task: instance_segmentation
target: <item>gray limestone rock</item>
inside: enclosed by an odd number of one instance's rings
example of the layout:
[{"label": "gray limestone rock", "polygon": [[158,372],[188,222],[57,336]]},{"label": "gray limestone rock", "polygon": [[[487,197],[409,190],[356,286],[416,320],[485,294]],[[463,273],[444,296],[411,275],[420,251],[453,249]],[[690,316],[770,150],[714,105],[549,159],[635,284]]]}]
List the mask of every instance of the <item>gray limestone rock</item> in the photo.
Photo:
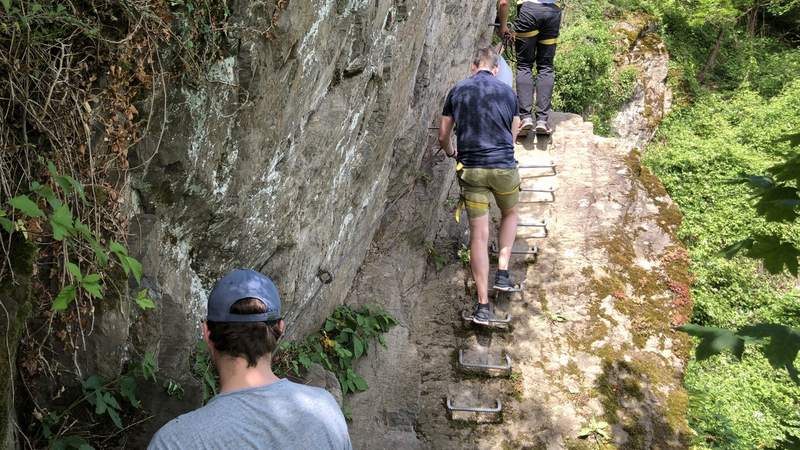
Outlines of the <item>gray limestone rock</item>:
[{"label": "gray limestone rock", "polygon": [[343,405],[343,398],[341,386],[335,374],[327,370],[318,364],[311,364],[303,378],[304,384],[321,388],[327,390],[336,400],[340,407]]}]

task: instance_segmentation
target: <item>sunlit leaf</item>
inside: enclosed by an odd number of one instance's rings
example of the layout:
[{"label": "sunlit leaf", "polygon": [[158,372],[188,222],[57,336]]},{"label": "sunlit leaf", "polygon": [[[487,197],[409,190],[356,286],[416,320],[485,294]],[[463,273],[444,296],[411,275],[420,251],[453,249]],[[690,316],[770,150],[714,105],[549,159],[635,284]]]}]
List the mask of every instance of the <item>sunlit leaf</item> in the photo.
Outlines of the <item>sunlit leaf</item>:
[{"label": "sunlit leaf", "polygon": [[87,283],[85,282],[81,284],[82,289],[89,293],[92,297],[97,298],[101,298],[103,297],[101,284],[93,283]]},{"label": "sunlit leaf", "polygon": [[140,262],[136,259],[132,257],[126,257],[127,263],[135,279],[136,279],[137,283],[141,283],[142,271],[142,266]]},{"label": "sunlit leaf", "polygon": [[135,299],[136,302],[139,307],[144,310],[151,309],[155,308],[155,304],[153,300],[148,296],[148,289],[141,289],[138,293]]},{"label": "sunlit leaf", "polygon": [[30,217],[42,217],[46,214],[26,195],[22,195],[20,196],[14,197],[9,200],[9,204],[15,209],[20,211],[26,215]]},{"label": "sunlit leaf", "polygon": [[114,253],[123,255],[127,256],[127,250],[123,245],[116,241],[111,241],[110,245],[109,246],[109,250]]},{"label": "sunlit leaf", "polygon": [[62,240],[66,237],[70,235],[73,230],[73,224],[72,213],[67,205],[61,205],[55,210],[50,218],[50,222],[53,232],[53,238],[58,241]]},{"label": "sunlit leaf", "polygon": [[66,310],[69,305],[74,301],[76,294],[76,289],[77,289],[75,285],[69,284],[71,285],[64,286],[53,301],[52,309],[55,311],[62,311]]},{"label": "sunlit leaf", "polygon": [[124,376],[120,378],[119,387],[120,385],[120,395],[127,400],[133,407],[137,408],[141,408],[141,403],[136,394],[137,388],[137,384],[135,378],[131,376]]},{"label": "sunlit leaf", "polygon": [[83,277],[79,268],[77,265],[71,262],[67,262],[66,267],[68,272],[74,276],[78,281],[82,281]]},{"label": "sunlit leaf", "polygon": [[353,353],[355,358],[358,358],[363,354],[364,350],[364,346],[361,340],[361,339],[356,336],[355,335],[353,341],[354,349],[354,353]]},{"label": "sunlit leaf", "polygon": [[14,223],[10,220],[4,217],[0,217],[0,225],[7,233],[11,234],[14,230]]}]

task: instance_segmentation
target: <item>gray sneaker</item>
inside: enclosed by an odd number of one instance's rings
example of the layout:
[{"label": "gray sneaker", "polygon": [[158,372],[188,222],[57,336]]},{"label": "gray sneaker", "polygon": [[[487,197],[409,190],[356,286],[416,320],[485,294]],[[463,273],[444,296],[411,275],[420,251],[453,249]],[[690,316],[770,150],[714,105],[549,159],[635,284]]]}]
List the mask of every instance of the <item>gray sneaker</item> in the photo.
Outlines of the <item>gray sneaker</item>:
[{"label": "gray sneaker", "polygon": [[518,136],[522,137],[527,136],[530,131],[530,130],[534,128],[534,123],[531,117],[527,117],[522,119]]},{"label": "gray sneaker", "polygon": [[475,308],[472,315],[472,319],[474,323],[485,325],[488,325],[491,318],[491,312],[489,304],[482,304],[478,303]]},{"label": "gray sneaker", "polygon": [[535,133],[538,135],[549,135],[553,132],[552,131],[549,127],[547,121],[537,121],[535,129]]},{"label": "gray sneaker", "polygon": [[511,279],[510,275],[503,275],[498,271],[495,275],[495,279],[494,283],[493,288],[499,291],[510,292],[518,290]]}]

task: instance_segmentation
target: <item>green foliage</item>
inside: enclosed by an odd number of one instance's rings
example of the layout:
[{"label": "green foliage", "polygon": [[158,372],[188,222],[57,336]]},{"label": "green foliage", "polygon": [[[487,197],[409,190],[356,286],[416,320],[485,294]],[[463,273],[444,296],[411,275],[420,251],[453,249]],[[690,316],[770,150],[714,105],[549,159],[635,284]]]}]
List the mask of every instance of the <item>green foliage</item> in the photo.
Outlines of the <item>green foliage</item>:
[{"label": "green foliage", "polygon": [[[86,245],[94,251],[94,261],[83,261],[86,270],[99,273],[84,273],[78,264],[69,260],[65,261],[65,268],[71,280],[62,286],[53,301],[52,311],[63,312],[82,294],[90,298],[101,299],[104,295],[105,285],[104,280],[112,274],[107,270],[100,270],[106,267],[109,261],[109,253],[116,256],[120,266],[126,275],[133,275],[137,283],[141,282],[142,266],[139,261],[128,255],[127,249],[121,244],[112,240],[107,249],[100,244],[101,240],[99,236],[91,231],[87,225],[74,216],[68,203],[61,200],[76,194],[80,200],[85,202],[85,193],[81,184],[71,177],[59,175],[53,163],[48,161],[47,166],[55,190],[48,185],[33,181],[30,186],[30,191],[34,198],[27,195],[16,196],[8,200],[8,204],[15,212],[10,220],[4,209],[0,215],[1,224],[7,233],[12,233],[24,228],[25,221],[45,219],[50,226],[51,236],[54,240],[65,242],[67,249],[78,249]],[[135,302],[142,310],[156,307],[154,301],[148,297],[146,288],[138,291]],[[30,238],[29,233],[25,233],[26,239]],[[47,205],[42,209],[39,205]]]},{"label": "green foliage", "polygon": [[227,42],[224,35],[226,21],[230,14],[227,2],[211,2],[204,0],[168,0],[168,5],[175,20],[173,30],[182,47],[179,57],[184,61],[184,65],[194,71],[196,75],[202,72],[204,63],[217,60],[227,54]]},{"label": "green foliage", "polygon": [[462,264],[466,267],[470,266],[470,250],[467,246],[462,244],[458,251],[458,257]]},{"label": "green foliage", "polygon": [[608,441],[610,439],[609,430],[609,424],[604,421],[598,421],[593,418],[586,426],[582,427],[578,433],[578,438],[583,439],[591,439],[598,445]]},{"label": "green foliage", "polygon": [[136,410],[141,409],[141,403],[137,396],[138,380],[157,382],[157,367],[154,353],[146,353],[138,364],[132,365],[127,372],[113,380],[107,380],[98,375],[92,375],[81,381],[81,396],[62,410],[47,412],[41,419],[41,429],[42,437],[47,440],[51,449],[75,449],[84,450],[93,448],[82,436],[66,434],[78,423],[74,418],[76,411],[85,408],[92,417],[92,422],[98,422],[105,418],[109,420],[119,430],[124,429],[123,416],[128,406]]},{"label": "green foliage", "polygon": [[191,370],[195,378],[199,380],[203,389],[203,402],[204,404],[219,392],[219,384],[218,377],[214,369],[209,349],[205,341],[201,339],[198,342],[195,350],[194,361]]},{"label": "green foliage", "polygon": [[579,19],[563,29],[560,36],[555,67],[557,76],[553,96],[553,109],[582,114],[594,122],[596,131],[601,134],[609,134],[609,123],[622,104],[631,97],[638,74],[637,69],[630,67],[623,68],[618,66],[615,60],[615,37],[610,28],[611,23],[591,17]]},{"label": "green foliage", "polygon": [[424,244],[426,252],[430,260],[434,265],[437,272],[440,272],[444,268],[447,263],[447,257],[441,253],[436,247],[433,242],[425,242]]},{"label": "green foliage", "polygon": [[696,0],[688,1],[671,0],[664,2],[642,2],[661,20],[661,31],[670,53],[671,67],[669,81],[675,91],[678,102],[684,102],[701,94],[706,88],[697,81],[698,74],[706,67],[713,48],[720,43],[717,62],[709,67],[704,84],[719,89],[735,89],[741,86],[748,86],[765,97],[775,96],[794,80],[800,68],[800,50],[785,45],[773,37],[749,35],[745,28],[734,26],[743,20],[755,5],[759,7],[761,20],[776,19],[763,14],[764,10],[782,14],[799,13],[796,2],[776,2]]},{"label": "green foliage", "polygon": [[298,342],[283,342],[275,359],[276,363],[274,369],[279,374],[286,375],[290,373],[299,376],[313,364],[319,364],[336,375],[341,385],[343,393],[365,391],[368,387],[366,381],[353,370],[353,361],[367,354],[370,344],[374,339],[385,348],[385,342],[382,334],[398,323],[393,317],[378,307],[366,306],[357,311],[345,306],[339,306],[325,322],[321,330],[309,336],[305,340]]},{"label": "green foliage", "polygon": [[[800,326],[800,292],[795,288],[796,280],[786,273],[788,252],[772,252],[767,237],[774,237],[783,244],[800,245],[800,226],[796,222],[767,220],[755,207],[760,199],[759,193],[784,180],[796,186],[780,168],[794,164],[792,145],[779,138],[800,128],[800,80],[793,80],[775,97],[765,100],[754,86],[743,86],[734,91],[717,93],[699,90],[692,106],[678,108],[667,118],[645,156],[645,163],[653,169],[683,212],[684,218],[679,234],[689,248],[695,280],[692,290],[694,309],[693,324],[683,329],[700,338],[695,361],[690,364],[685,381],[690,393],[689,423],[697,433],[697,448],[731,449],[776,448],[800,434],[800,388],[793,381],[791,363],[797,366],[797,331]],[[769,274],[755,261],[737,256],[730,261],[720,249],[743,242],[739,249],[729,248],[731,256],[737,251],[774,259],[766,267],[783,273]],[[744,174],[769,173],[768,177],[747,177],[745,182],[730,183],[731,179],[742,179]],[[737,356],[717,355],[721,352],[732,353]]]},{"label": "green foliage", "polygon": [[171,379],[169,379],[164,382],[163,386],[166,393],[171,397],[179,399],[183,399],[184,394],[184,390],[183,386],[179,383]]},{"label": "green foliage", "polygon": [[686,386],[690,393],[689,422],[697,434],[694,443],[697,449],[746,450],[757,448],[791,448],[780,445],[800,433],[800,413],[797,407],[797,399],[800,394],[800,388],[785,382],[785,377],[779,372],[772,371],[768,362],[758,353],[746,352],[742,362],[736,362],[725,356],[716,356],[704,361],[690,361],[686,375]]},{"label": "green foliage", "polygon": [[746,342],[755,342],[763,346],[763,352],[774,369],[780,369],[785,368],[790,377],[796,384],[800,385],[800,378],[794,363],[800,351],[800,329],[776,324],[760,324],[756,325],[743,327],[734,333],[725,329],[695,325],[685,325],[678,329],[701,339],[696,351],[696,360],[701,361],[714,355],[726,352],[732,353],[736,358],[741,360]]},{"label": "green foliage", "polygon": [[[756,200],[755,211],[768,222],[797,222],[800,217],[800,197],[797,186],[800,177],[800,134],[795,134],[781,140],[791,143],[796,154],[787,160],[768,169],[771,176],[758,176],[752,175],[740,178],[757,190],[754,196]],[[784,268],[797,278],[800,261],[800,246],[777,235],[769,235],[759,234],[734,243],[723,249],[723,254],[730,259],[740,252],[751,258],[761,259],[769,272],[775,274],[783,272]]]}]

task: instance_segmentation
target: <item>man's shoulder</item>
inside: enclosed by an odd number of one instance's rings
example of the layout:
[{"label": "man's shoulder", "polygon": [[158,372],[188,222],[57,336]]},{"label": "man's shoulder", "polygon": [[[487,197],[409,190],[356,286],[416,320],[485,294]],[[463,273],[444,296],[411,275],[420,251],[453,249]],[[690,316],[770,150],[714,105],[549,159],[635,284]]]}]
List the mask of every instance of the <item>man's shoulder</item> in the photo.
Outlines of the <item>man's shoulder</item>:
[{"label": "man's shoulder", "polygon": [[496,77],[487,77],[486,82],[490,84],[494,87],[504,93],[515,97],[516,95],[512,87],[502,81]]},{"label": "man's shoulder", "polygon": [[184,442],[192,442],[201,437],[205,432],[215,429],[213,418],[217,416],[212,410],[213,408],[210,404],[181,415],[173,419],[160,428],[154,436],[148,448],[153,449],[166,449],[179,448],[174,445]]},{"label": "man's shoulder", "polygon": [[330,405],[331,404],[338,406],[338,404],[332,394],[325,389],[300,383],[293,382],[289,380],[283,380],[283,388],[288,391],[292,391],[304,395],[307,399],[312,401],[323,402]]}]

